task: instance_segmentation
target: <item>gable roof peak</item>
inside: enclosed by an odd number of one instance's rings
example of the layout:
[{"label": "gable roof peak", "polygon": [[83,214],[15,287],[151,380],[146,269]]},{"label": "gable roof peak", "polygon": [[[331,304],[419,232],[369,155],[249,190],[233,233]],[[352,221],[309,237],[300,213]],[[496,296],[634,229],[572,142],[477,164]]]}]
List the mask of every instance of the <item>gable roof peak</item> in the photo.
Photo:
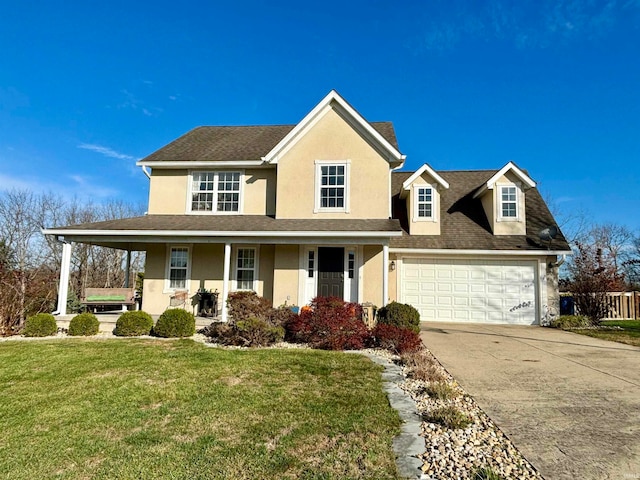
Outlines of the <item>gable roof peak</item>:
[{"label": "gable roof peak", "polygon": [[335,90],[331,90],[291,131],[261,159],[266,163],[277,163],[279,158],[285,153],[321,118],[332,108],[339,110],[341,114],[353,122],[360,132],[374,142],[387,157],[387,161],[394,163],[403,164],[406,157],[367,121]]},{"label": "gable roof peak", "polygon": [[422,166],[405,180],[402,185],[402,191],[408,191],[410,188],[412,183],[424,173],[426,172],[428,174],[439,184],[445,189],[449,189],[449,183],[441,176],[431,167],[425,162]]},{"label": "gable roof peak", "polygon": [[510,161],[491,177],[487,182],[482,185],[478,191],[474,194],[473,198],[477,198],[483,194],[488,190],[493,189],[497,181],[504,176],[507,172],[511,172],[517,176],[523,183],[525,188],[536,188],[536,182],[532,179],[512,161]]}]

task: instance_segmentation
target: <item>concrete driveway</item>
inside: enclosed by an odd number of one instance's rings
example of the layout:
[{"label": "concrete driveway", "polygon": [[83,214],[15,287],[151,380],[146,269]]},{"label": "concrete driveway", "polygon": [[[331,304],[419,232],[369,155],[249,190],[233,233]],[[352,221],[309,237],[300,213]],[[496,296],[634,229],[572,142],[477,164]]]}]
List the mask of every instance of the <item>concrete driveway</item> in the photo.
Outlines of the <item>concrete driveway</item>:
[{"label": "concrete driveway", "polygon": [[422,338],[427,347],[513,442],[520,451],[541,473],[547,480],[562,479],[640,479],[640,348],[542,327],[437,323],[428,323],[422,327]]}]

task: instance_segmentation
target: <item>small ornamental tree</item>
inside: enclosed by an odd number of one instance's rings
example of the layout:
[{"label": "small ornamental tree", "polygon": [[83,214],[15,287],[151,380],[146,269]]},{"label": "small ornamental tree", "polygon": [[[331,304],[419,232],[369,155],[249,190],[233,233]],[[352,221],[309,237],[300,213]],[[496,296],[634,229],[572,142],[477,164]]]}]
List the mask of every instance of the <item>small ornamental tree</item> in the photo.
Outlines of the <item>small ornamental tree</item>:
[{"label": "small ornamental tree", "polygon": [[579,313],[587,317],[594,326],[599,325],[601,320],[606,316],[608,311],[607,300],[607,292],[616,291],[624,287],[624,276],[618,273],[615,263],[607,256],[603,255],[602,248],[581,242],[577,242],[571,265],[568,267],[572,277],[569,289],[572,294]]}]

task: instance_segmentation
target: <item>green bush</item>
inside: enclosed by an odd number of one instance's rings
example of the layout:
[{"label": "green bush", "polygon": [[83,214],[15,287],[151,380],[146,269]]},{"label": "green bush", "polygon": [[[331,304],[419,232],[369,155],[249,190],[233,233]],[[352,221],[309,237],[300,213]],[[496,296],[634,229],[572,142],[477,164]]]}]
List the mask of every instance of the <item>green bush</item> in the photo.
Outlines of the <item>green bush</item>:
[{"label": "green bush", "polygon": [[55,335],[57,332],[57,326],[55,318],[52,314],[46,313],[40,313],[26,319],[22,333],[26,337],[42,337]]},{"label": "green bush", "polygon": [[89,336],[97,334],[99,330],[99,322],[96,316],[91,313],[82,313],[73,317],[69,325],[68,333],[72,336]]},{"label": "green bush", "polygon": [[468,427],[472,422],[470,418],[455,407],[449,406],[445,406],[432,411],[423,415],[423,420],[430,423],[438,424],[451,429],[463,429]]},{"label": "green bush", "polygon": [[143,311],[129,311],[122,314],[118,319],[113,333],[117,336],[132,336],[149,335],[153,327],[153,319],[149,314]]},{"label": "green bush", "polygon": [[409,329],[417,333],[420,331],[420,316],[418,311],[413,306],[396,302],[391,302],[377,311],[378,317],[378,322],[381,323]]},{"label": "green bush", "polygon": [[549,326],[553,328],[563,329],[580,328],[587,327],[591,325],[591,324],[588,318],[584,316],[574,315],[566,315],[562,316],[559,316],[553,320],[551,322]]},{"label": "green bush", "polygon": [[153,334],[157,336],[166,338],[187,337],[193,336],[195,333],[195,318],[193,314],[181,308],[173,308],[167,310],[159,317],[153,330]]}]

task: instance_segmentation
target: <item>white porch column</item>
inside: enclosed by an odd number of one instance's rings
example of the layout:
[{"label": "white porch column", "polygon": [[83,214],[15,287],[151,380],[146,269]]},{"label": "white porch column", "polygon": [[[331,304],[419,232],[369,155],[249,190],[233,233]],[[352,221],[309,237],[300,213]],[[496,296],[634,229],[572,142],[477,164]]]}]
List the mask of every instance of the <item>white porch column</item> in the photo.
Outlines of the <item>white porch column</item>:
[{"label": "white porch column", "polygon": [[66,315],[68,291],[69,285],[70,267],[72,244],[68,242],[63,242],[61,266],[61,270],[59,279],[58,298],[57,308],[54,314],[62,315]]},{"label": "white porch column", "polygon": [[131,251],[127,249],[126,264],[126,272],[124,288],[129,288],[130,286],[130,279],[131,259]]},{"label": "white porch column", "polygon": [[226,322],[228,317],[227,302],[229,291],[230,264],[231,258],[231,243],[225,243],[224,252],[224,259],[223,280],[222,303],[222,321]]},{"label": "white porch column", "polygon": [[389,296],[388,294],[389,288],[388,289],[389,277],[388,273],[389,269],[389,249],[388,245],[383,245],[383,305],[381,306],[387,305]]}]

